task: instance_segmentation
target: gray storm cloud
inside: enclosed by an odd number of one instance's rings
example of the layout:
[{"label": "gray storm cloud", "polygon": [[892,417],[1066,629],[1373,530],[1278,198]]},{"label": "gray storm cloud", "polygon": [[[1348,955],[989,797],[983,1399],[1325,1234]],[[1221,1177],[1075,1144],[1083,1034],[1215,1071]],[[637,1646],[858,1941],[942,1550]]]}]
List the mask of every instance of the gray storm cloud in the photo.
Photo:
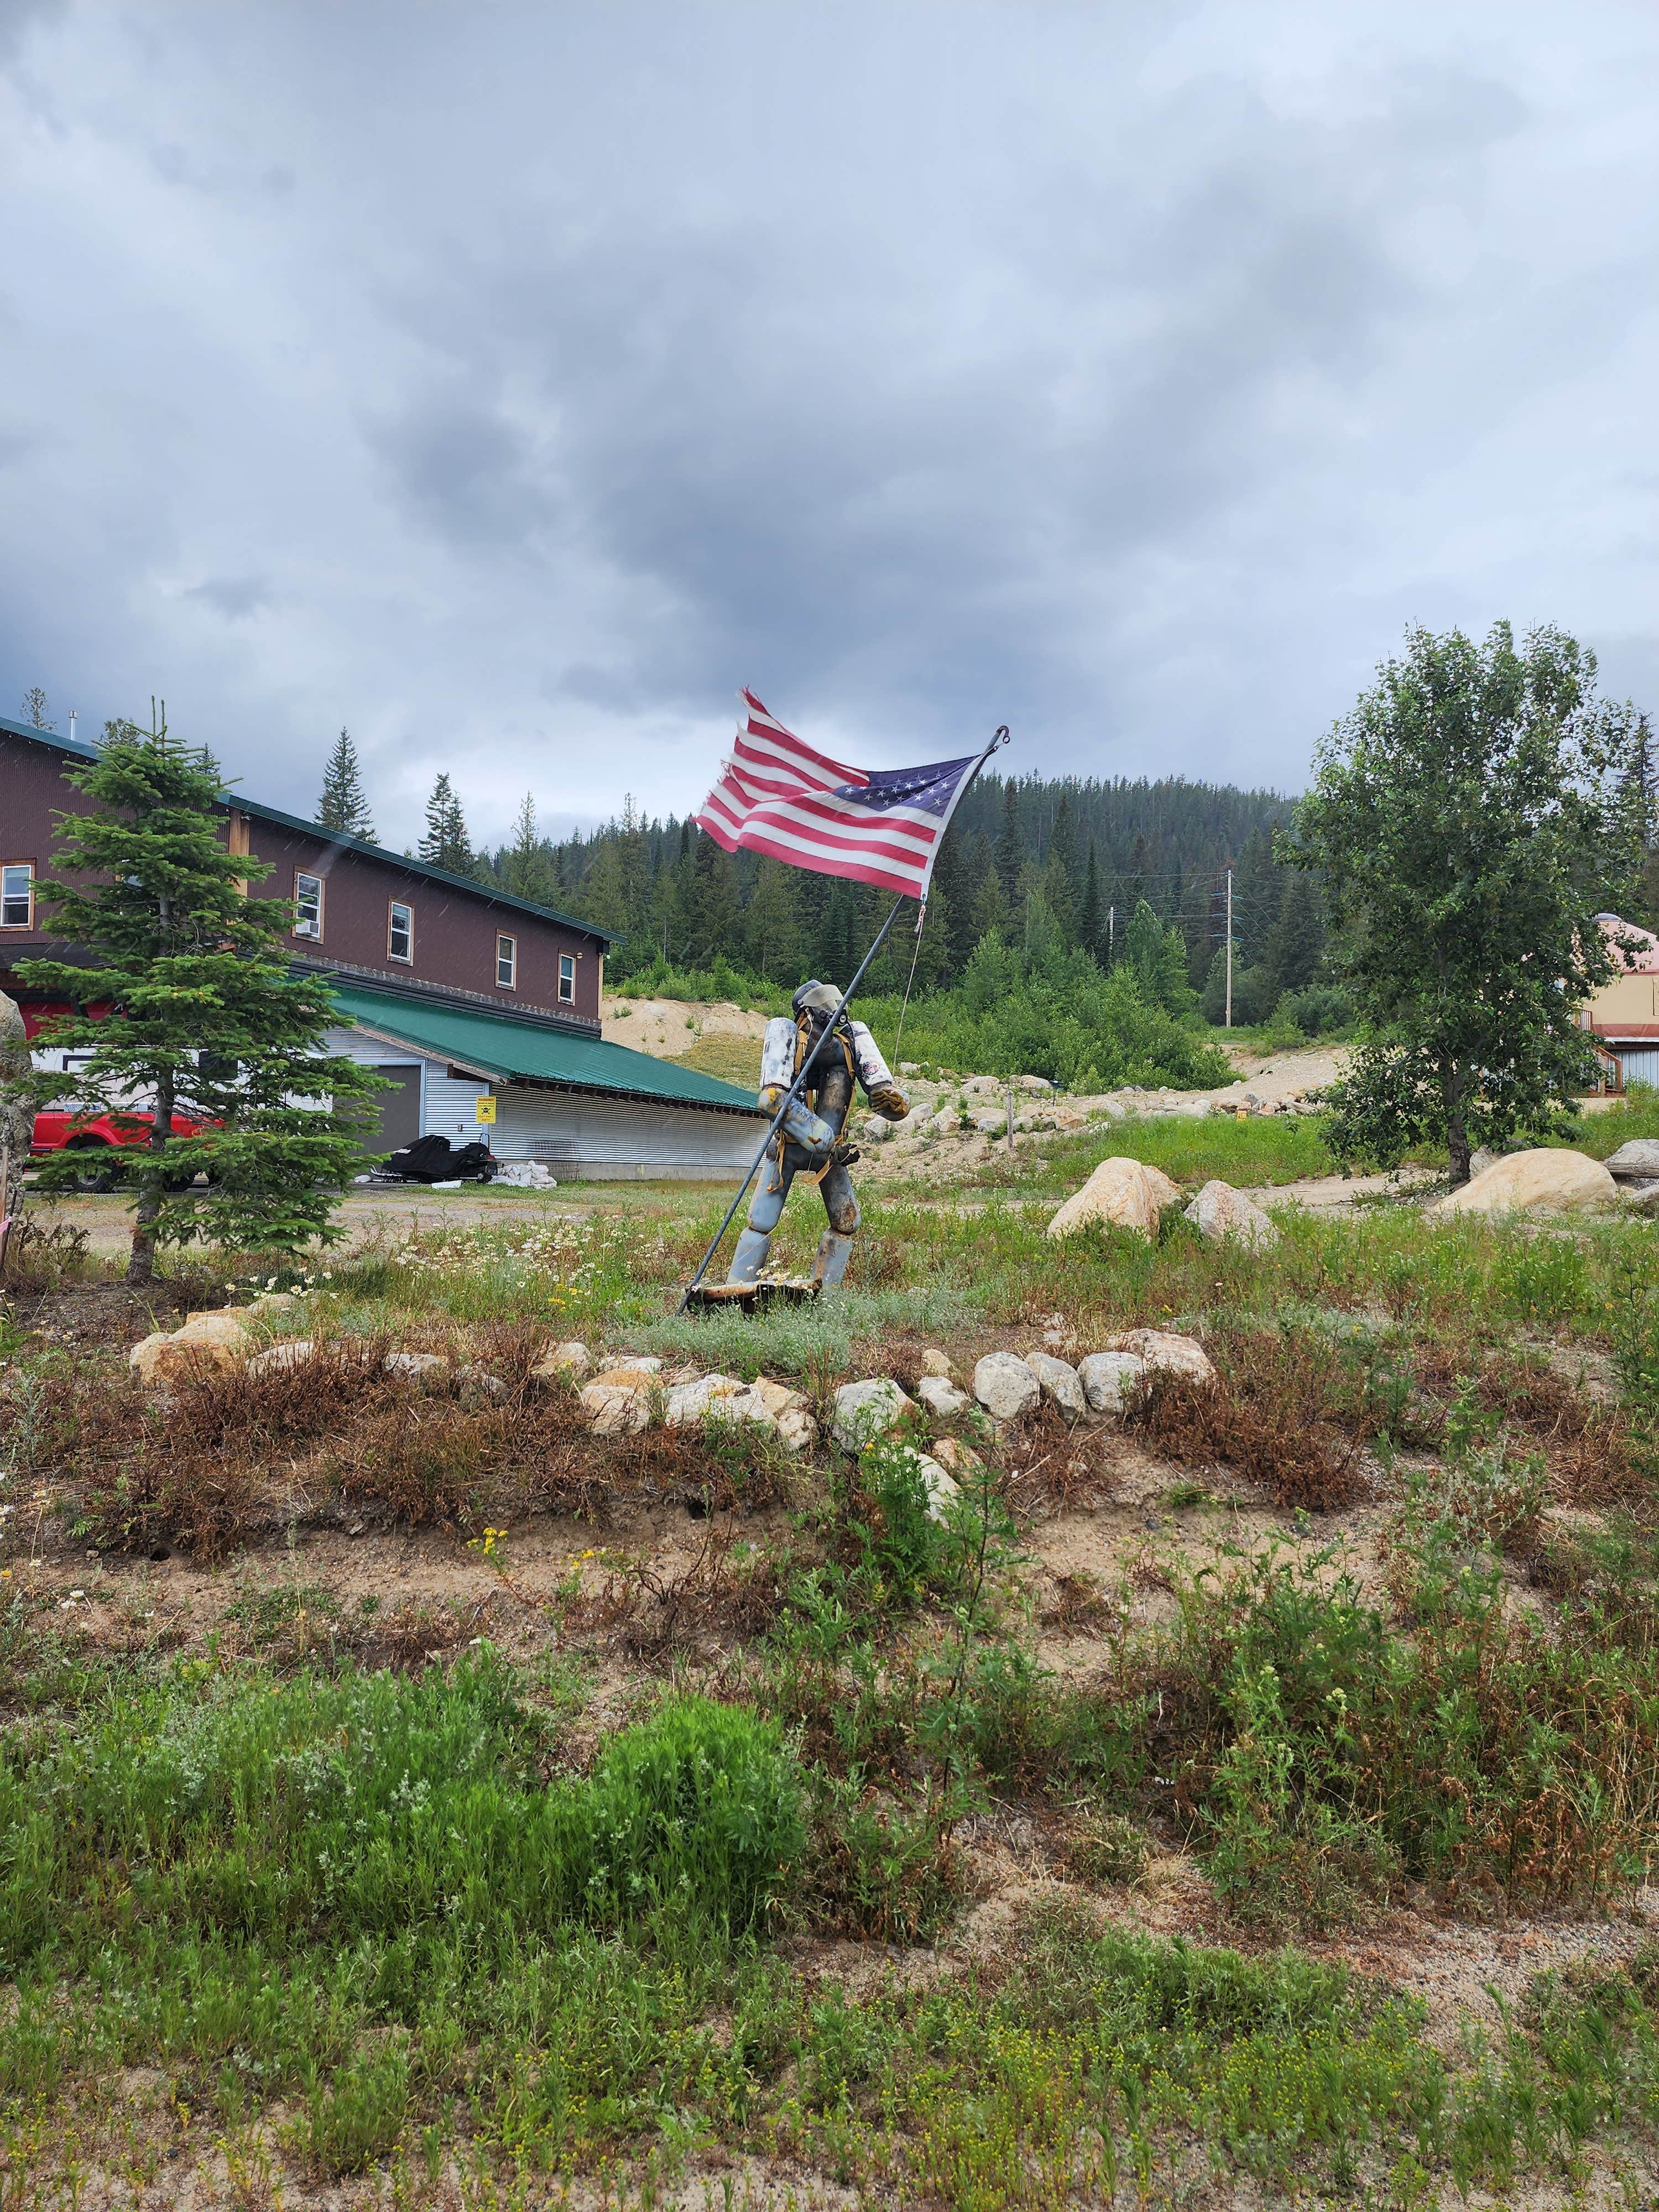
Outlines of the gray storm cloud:
[{"label": "gray storm cloud", "polygon": [[0,686],[41,684],[86,726],[164,692],[173,719],[264,797],[304,810],[343,720],[362,742],[383,830],[410,838],[434,770],[454,773],[477,833],[498,838],[527,786],[548,819],[687,807],[705,788],[742,681],[820,742],[876,763],[927,757],[1009,720],[1022,769],[1104,775],[1183,773],[1295,786],[1312,746],[1407,622],[1562,621],[1599,646],[1613,689],[1659,690],[1653,513],[1659,21],[1647,7],[1514,8],[1495,40],[1487,6],[437,8],[361,6],[147,10],[22,5],[0,15],[0,160],[9,222],[0,273]]}]

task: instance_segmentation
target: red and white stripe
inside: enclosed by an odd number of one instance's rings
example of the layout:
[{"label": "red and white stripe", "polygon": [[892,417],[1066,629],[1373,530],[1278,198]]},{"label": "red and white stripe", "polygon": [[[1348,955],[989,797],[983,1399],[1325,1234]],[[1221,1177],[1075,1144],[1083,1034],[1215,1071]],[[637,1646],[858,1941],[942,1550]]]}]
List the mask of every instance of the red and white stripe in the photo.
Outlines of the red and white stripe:
[{"label": "red and white stripe", "polygon": [[925,897],[943,825],[937,815],[904,806],[861,807],[856,793],[871,781],[866,772],[818,753],[781,724],[752,693],[740,692],[746,712],[719,780],[695,819],[728,853],[742,847],[816,872],[862,881],[917,898]]}]

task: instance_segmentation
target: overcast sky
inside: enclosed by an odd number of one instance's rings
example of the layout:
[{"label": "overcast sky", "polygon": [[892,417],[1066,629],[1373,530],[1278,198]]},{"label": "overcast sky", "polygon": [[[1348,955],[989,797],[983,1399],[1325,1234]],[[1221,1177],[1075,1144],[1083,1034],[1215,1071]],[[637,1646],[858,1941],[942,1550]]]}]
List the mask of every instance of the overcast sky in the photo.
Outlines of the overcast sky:
[{"label": "overcast sky", "polygon": [[711,781],[744,681],[805,735],[856,763],[891,767],[969,750],[1006,720],[1022,772],[1194,775],[1298,788],[1314,744],[1407,624],[1560,622],[1597,646],[1606,687],[1658,708],[1659,6],[1576,0],[951,5],[534,3],[0,3],[0,713],[37,682],[83,732],[163,693],[177,733],[210,742],[252,795],[307,813],[339,725],[359,740],[382,837],[410,841],[434,771],[452,771],[477,838],[501,840],[526,787],[548,822],[691,806]]}]

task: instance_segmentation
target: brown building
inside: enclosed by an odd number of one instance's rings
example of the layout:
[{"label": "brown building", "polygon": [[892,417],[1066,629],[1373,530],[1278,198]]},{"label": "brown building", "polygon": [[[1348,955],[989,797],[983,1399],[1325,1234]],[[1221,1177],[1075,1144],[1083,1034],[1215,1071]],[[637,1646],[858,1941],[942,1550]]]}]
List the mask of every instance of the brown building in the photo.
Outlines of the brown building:
[{"label": "brown building", "polygon": [[[295,905],[287,947],[295,966],[329,975],[342,1020],[327,1043],[377,1068],[387,1080],[375,1150],[386,1150],[426,1133],[489,1140],[499,1158],[540,1160],[562,1175],[722,1176],[748,1162],[758,1109],[752,1093],[601,1039],[600,1007],[607,933],[558,912],[238,796],[223,810],[229,850],[270,863],[270,872],[250,888]],[[32,1037],[62,1008],[20,983],[13,963],[34,956],[80,963],[79,949],[53,938],[36,885],[51,870],[56,815],[88,806],[63,775],[66,766],[96,757],[96,747],[0,717],[0,988],[19,1002]]]},{"label": "brown building", "polygon": [[[292,900],[297,912],[287,945],[295,964],[499,1009],[545,1016],[586,1036],[598,1036],[607,933],[566,915],[239,797],[226,814],[229,848],[270,864],[270,872],[252,886],[259,896]],[[56,814],[82,810],[86,803],[62,775],[65,765],[95,757],[95,747],[0,718],[0,985],[28,1009],[31,996],[5,982],[6,971],[20,957],[75,957],[51,936],[47,913],[35,905],[33,884],[50,870]]]}]

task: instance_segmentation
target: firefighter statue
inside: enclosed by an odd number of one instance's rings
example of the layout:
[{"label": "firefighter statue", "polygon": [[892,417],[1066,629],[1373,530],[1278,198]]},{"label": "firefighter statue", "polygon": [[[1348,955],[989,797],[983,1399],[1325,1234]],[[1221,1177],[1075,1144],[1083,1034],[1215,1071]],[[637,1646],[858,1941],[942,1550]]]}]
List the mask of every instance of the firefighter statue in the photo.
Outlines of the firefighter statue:
[{"label": "firefighter statue", "polygon": [[[909,1109],[866,1025],[843,1015],[817,1053],[803,1091],[794,1098],[769,1149],[744,1229],[738,1240],[726,1279],[736,1285],[757,1282],[767,1264],[771,1240],[794,1177],[805,1172],[821,1189],[830,1224],[820,1241],[811,1281],[822,1292],[835,1289],[845,1275],[860,1215],[848,1168],[860,1154],[842,1136],[857,1081],[874,1110],[890,1119],[902,1119]],[[842,995],[835,987],[813,980],[794,994],[792,1017],[769,1020],[764,1035],[759,1103],[773,1113],[836,1014]]]}]

